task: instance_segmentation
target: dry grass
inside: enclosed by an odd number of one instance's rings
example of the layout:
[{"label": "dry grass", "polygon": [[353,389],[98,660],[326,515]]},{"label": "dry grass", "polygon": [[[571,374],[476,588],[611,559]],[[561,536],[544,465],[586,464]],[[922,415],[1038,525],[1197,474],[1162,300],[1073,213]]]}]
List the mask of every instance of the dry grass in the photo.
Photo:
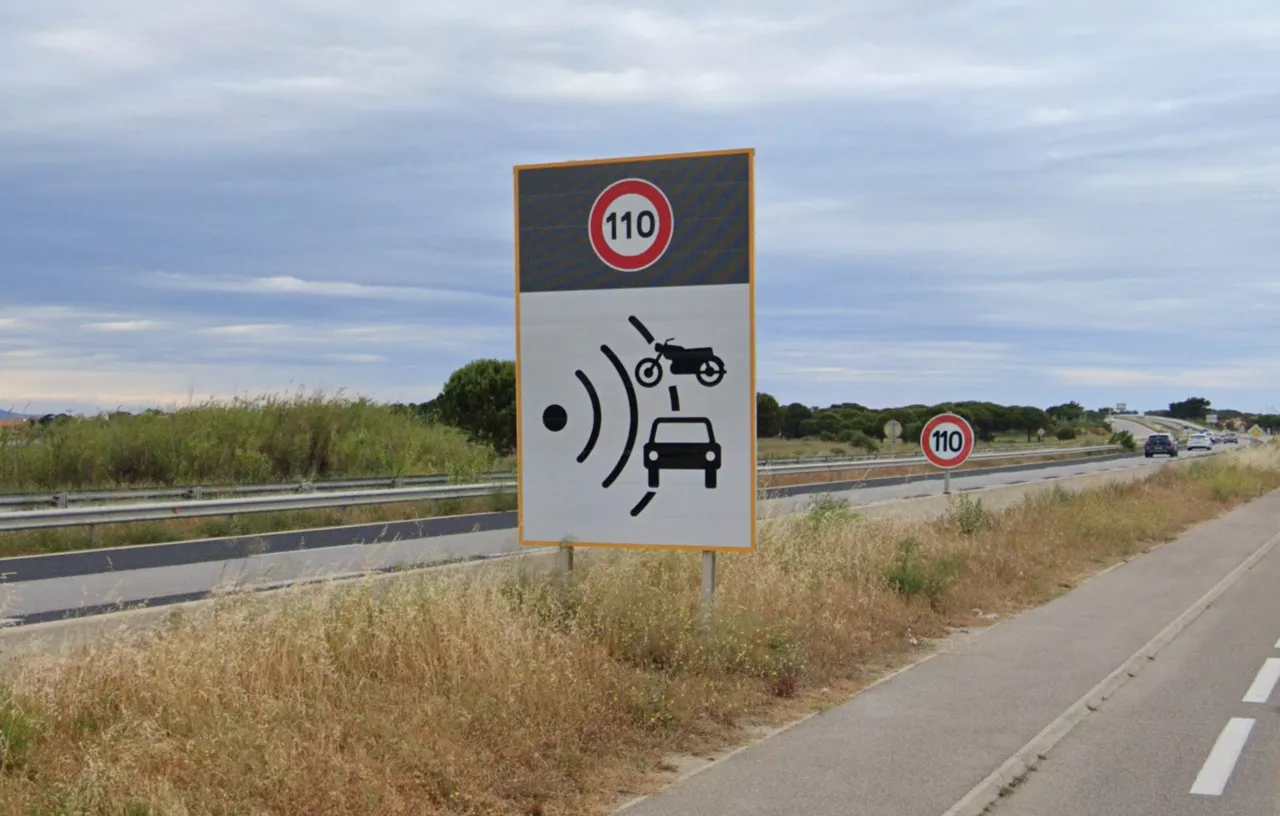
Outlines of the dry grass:
[{"label": "dry grass", "polygon": [[1051,492],[998,515],[960,498],[947,519],[927,524],[869,522],[830,502],[818,502],[809,513],[764,524],[757,554],[724,558],[716,621],[709,626],[699,612],[697,556],[635,552],[582,554],[572,586],[553,582],[526,563],[410,575],[396,580],[220,602],[206,618],[191,617],[144,641],[118,641],[72,654],[23,662],[0,699],[0,813],[185,814],[565,814],[598,812],[651,778],[666,753],[733,742],[745,722],[775,719],[864,680],[869,668],[904,657],[910,636],[938,636],[957,623],[975,624],[971,609],[1009,611],[1042,601],[1102,566],[1177,535],[1187,527],[1280,486],[1280,450],[1274,447],[1160,470],[1152,479],[1078,494]]}]

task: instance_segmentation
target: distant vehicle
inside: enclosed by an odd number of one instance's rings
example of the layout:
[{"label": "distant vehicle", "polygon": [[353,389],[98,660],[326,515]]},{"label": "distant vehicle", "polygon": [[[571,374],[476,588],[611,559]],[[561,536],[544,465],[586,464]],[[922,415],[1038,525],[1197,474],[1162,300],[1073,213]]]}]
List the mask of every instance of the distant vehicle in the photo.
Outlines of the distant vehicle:
[{"label": "distant vehicle", "polygon": [[1213,444],[1213,440],[1208,434],[1198,433],[1191,436],[1188,441],[1187,446],[1187,451],[1200,449],[1207,450],[1212,450]]},{"label": "distant vehicle", "polygon": [[1233,432],[1228,432],[1223,436],[1222,441],[1225,444],[1238,444],[1239,440],[1237,434]]},{"label": "distant vehicle", "polygon": [[1178,454],[1178,444],[1172,435],[1163,433],[1157,433],[1149,435],[1144,444],[1144,456],[1150,458],[1157,454],[1163,454],[1176,458]]},{"label": "distant vehicle", "polygon": [[700,470],[704,471],[704,487],[714,489],[717,484],[717,471],[721,463],[721,446],[715,441],[713,427],[708,419],[697,417],[671,417],[657,419],[652,423],[649,441],[643,448],[644,463],[648,471],[648,487],[655,488],[659,486],[661,469]]}]

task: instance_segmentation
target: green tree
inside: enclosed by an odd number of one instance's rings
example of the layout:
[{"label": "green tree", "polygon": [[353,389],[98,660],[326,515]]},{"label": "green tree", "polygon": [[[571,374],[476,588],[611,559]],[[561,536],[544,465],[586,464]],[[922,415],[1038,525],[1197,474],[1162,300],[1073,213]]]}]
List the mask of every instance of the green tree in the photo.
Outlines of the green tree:
[{"label": "green tree", "polygon": [[800,403],[792,403],[786,407],[781,416],[781,430],[784,437],[792,439],[799,438],[808,435],[804,429],[805,423],[813,418],[813,411],[808,407]]},{"label": "green tree", "polygon": [[1077,422],[1083,418],[1085,414],[1085,410],[1082,405],[1075,401],[1059,405],[1056,405],[1046,409],[1045,413],[1056,421],[1070,423]]},{"label": "green tree", "polygon": [[757,396],[757,437],[762,438],[773,438],[779,436],[782,430],[783,414],[778,402],[773,396],[767,393],[759,392]]},{"label": "green tree", "polygon": [[1051,424],[1048,413],[1038,408],[1025,406],[1015,409],[1015,427],[1019,430],[1025,432],[1027,442],[1031,442],[1035,433],[1041,428]]},{"label": "green tree", "polygon": [[1178,402],[1169,403],[1168,416],[1177,419],[1203,421],[1209,411],[1211,401],[1201,397],[1194,397]]},{"label": "green tree", "polygon": [[441,422],[466,431],[473,441],[490,445],[501,455],[511,454],[515,450],[517,432],[515,366],[514,362],[480,358],[453,372],[438,397],[433,401],[434,411]]}]

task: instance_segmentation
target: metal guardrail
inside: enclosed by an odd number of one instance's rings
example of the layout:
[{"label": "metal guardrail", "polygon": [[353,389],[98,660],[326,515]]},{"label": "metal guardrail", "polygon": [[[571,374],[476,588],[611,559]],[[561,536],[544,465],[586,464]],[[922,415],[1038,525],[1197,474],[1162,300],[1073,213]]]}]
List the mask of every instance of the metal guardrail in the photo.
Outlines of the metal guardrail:
[{"label": "metal guardrail", "polygon": [[[917,464],[929,464],[924,456],[916,455],[889,461],[867,461],[849,460],[821,463],[789,465],[760,466],[757,471],[762,474],[816,473],[863,468],[872,469]],[[1090,454],[1119,451],[1123,447],[1119,445],[1102,445],[1098,446],[1063,448],[1037,448],[1012,451],[990,451],[973,453],[967,461],[980,461],[1016,458],[1034,458],[1073,454]]]},{"label": "metal guardrail", "polygon": [[159,502],[8,512],[0,513],[0,532],[87,526],[115,523],[125,523],[297,511],[488,496],[514,487],[514,482],[489,482],[466,485],[430,486],[381,490],[341,491],[246,498],[204,500],[196,502]]},{"label": "metal guardrail", "polygon": [[[99,502],[171,499],[199,500],[219,496],[328,492],[332,491],[448,485],[449,477],[444,474],[415,477],[398,477],[249,485],[203,486],[168,488],[134,488],[117,490],[26,494],[0,494],[0,507],[31,507],[48,506],[63,508],[76,504]],[[514,478],[513,474],[483,474],[482,481],[500,481]]]},{"label": "metal guardrail", "polygon": [[[0,508],[34,508],[41,507],[64,508],[82,504],[176,499],[197,501],[220,497],[305,493],[371,489],[391,489],[449,484],[449,475],[435,475],[306,481],[249,485],[210,485],[183,487],[133,488],[90,491],[57,491],[21,494],[0,494]],[[830,464],[863,464],[876,467],[880,463],[898,464],[924,461],[919,453],[895,453],[858,456],[830,456],[760,459],[758,469],[763,472],[776,468],[800,466],[802,473],[804,466]],[[1035,444],[1026,446],[1010,446],[999,451],[984,451],[975,453],[972,458],[980,458],[989,453],[1008,453],[1021,452],[1036,455],[1051,455],[1056,451],[1086,451],[1092,448],[1051,449]],[[479,475],[480,482],[499,482],[515,480],[514,472],[496,472]]]},{"label": "metal guardrail", "polygon": [[[515,489],[516,483],[513,478],[461,485],[430,485],[357,490],[329,490],[242,498],[200,499],[27,510],[0,512],[0,532],[5,532],[196,518],[218,517],[322,509],[341,509],[349,507],[483,497]],[[928,464],[923,456],[878,461],[858,460],[804,464],[758,466],[758,475],[830,472],[857,469],[872,470],[912,464]],[[1038,458],[1059,455],[1113,452],[1123,449],[1117,445],[976,453],[969,460],[986,461],[1023,458]]]}]

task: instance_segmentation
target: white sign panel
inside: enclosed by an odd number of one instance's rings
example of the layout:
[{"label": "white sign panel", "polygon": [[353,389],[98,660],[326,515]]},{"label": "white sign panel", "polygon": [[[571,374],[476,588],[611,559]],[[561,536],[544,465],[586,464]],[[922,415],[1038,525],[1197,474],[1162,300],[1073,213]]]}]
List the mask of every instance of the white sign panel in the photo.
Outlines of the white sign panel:
[{"label": "white sign panel", "polygon": [[521,543],[530,546],[609,546],[739,551],[755,549],[756,453],[751,150],[735,152],[517,168],[517,309],[518,439]]}]

